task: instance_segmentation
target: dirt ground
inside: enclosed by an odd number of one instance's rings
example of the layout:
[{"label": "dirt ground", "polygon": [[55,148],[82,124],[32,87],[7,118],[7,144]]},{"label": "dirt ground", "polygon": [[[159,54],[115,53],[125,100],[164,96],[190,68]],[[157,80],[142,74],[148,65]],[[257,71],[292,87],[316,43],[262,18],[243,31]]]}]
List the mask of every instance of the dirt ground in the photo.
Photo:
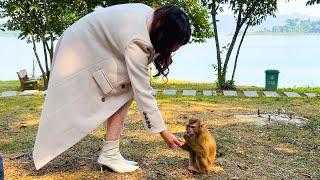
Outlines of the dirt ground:
[{"label": "dirt ground", "polygon": [[1,132],[0,151],[4,157],[5,179],[320,179],[320,135],[318,127],[308,126],[301,127],[272,123],[259,126],[254,123],[234,118],[236,114],[255,112],[259,108],[263,110],[275,110],[278,105],[299,113],[306,117],[311,118],[318,117],[320,104],[319,99],[311,100],[289,100],[285,99],[273,100],[265,98],[260,98],[252,100],[247,98],[229,98],[179,97],[175,98],[165,97],[158,97],[160,110],[165,119],[169,131],[181,139],[187,122],[192,117],[196,117],[205,121],[209,130],[216,139],[221,157],[217,158],[210,173],[206,175],[200,175],[190,174],[186,169],[188,162],[188,153],[180,149],[171,149],[167,148],[160,136],[147,134],[142,125],[135,103],[131,106],[121,141],[121,152],[126,158],[138,161],[140,169],[131,173],[118,174],[110,171],[100,172],[97,166],[96,161],[104,133],[104,125],[101,126],[73,147],[56,158],[40,170],[36,171],[32,161],[32,151],[43,101],[43,97],[21,97],[17,98],[8,98],[1,101],[0,128]]}]

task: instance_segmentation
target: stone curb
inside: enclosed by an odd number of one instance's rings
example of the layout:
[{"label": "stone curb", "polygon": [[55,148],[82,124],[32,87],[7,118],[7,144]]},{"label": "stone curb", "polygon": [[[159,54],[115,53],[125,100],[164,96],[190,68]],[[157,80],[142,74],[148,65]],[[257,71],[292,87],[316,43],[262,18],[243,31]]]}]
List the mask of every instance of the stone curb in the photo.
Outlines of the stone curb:
[{"label": "stone curb", "polygon": [[[281,93],[274,91],[263,91],[261,92],[265,95],[264,96],[258,95],[260,94],[256,91],[247,91],[243,90],[239,91],[221,91],[223,92],[218,94],[216,90],[182,90],[182,93],[178,93],[178,90],[174,89],[165,89],[167,90],[162,90],[162,95],[169,96],[174,96],[180,94],[183,96],[196,96],[198,91],[202,93],[197,95],[206,96],[216,96],[220,95],[227,97],[239,97],[239,92],[241,92],[244,94],[240,96],[243,97],[253,98],[260,97],[284,97],[293,98],[310,97],[308,98],[320,97],[320,94],[314,93],[308,93],[286,92],[281,92]],[[31,90],[28,90],[20,92],[14,91],[10,91],[0,92],[0,98],[3,97],[27,96],[44,96],[46,95],[46,91]],[[155,95],[160,94],[161,90],[157,89],[154,89],[152,95]]]}]

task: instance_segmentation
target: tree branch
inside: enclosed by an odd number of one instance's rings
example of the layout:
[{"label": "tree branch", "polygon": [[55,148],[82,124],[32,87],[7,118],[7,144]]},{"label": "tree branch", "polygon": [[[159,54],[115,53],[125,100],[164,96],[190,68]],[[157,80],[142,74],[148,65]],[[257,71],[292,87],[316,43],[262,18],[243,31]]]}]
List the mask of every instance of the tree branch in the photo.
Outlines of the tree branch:
[{"label": "tree branch", "polygon": [[251,15],[252,13],[255,9],[258,4],[261,0],[255,0],[252,4],[252,6],[250,6],[249,10],[246,11],[245,16],[242,20],[241,22],[241,26],[244,24]]},{"label": "tree branch", "polygon": [[248,29],[249,25],[249,22],[246,26],[246,27],[243,33],[238,47],[236,56],[233,70],[231,81],[234,81],[234,77],[237,66],[238,58],[240,51],[243,41]]}]

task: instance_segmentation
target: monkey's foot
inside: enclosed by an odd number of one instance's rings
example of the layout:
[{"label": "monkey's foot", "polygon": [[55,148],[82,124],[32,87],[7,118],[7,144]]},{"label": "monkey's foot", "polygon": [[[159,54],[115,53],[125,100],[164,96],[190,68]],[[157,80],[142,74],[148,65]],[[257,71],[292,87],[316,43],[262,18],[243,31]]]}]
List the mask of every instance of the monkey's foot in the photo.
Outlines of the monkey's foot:
[{"label": "monkey's foot", "polygon": [[196,168],[193,166],[188,166],[187,170],[191,173],[200,173],[197,168]]}]

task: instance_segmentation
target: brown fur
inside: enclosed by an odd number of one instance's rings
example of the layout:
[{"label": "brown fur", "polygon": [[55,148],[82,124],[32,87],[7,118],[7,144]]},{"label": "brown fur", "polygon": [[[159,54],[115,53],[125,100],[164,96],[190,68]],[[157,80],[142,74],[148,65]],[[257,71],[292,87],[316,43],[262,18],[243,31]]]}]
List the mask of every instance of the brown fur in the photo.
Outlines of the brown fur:
[{"label": "brown fur", "polygon": [[202,120],[196,119],[190,119],[188,124],[186,128],[186,132],[184,136],[186,143],[181,148],[189,152],[189,159],[190,157],[188,170],[193,172],[197,172],[203,174],[204,174],[208,173],[210,169],[209,170],[210,165],[214,162],[216,155],[216,143],[214,138],[207,129],[205,125]]}]

